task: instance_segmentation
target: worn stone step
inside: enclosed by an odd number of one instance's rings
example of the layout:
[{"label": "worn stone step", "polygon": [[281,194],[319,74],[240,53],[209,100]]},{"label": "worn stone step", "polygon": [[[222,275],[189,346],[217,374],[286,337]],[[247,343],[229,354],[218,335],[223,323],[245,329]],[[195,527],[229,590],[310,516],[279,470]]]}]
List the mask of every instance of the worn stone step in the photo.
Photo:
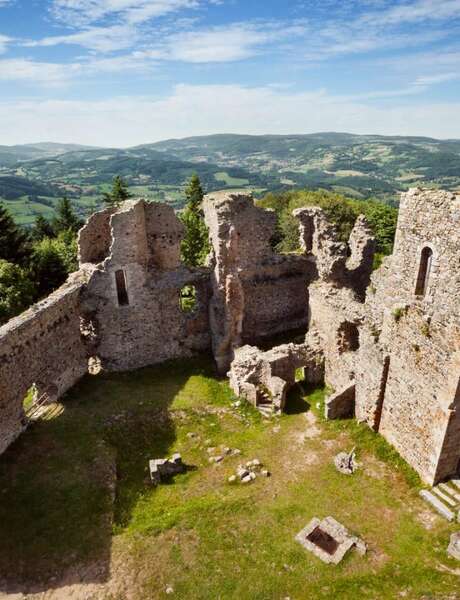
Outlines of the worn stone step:
[{"label": "worn stone step", "polygon": [[273,409],[272,405],[258,405],[257,408],[262,415],[266,417],[269,417],[273,415]]},{"label": "worn stone step", "polygon": [[449,521],[453,521],[455,518],[455,514],[443,503],[441,499],[434,494],[427,490],[420,490],[419,495],[435,509],[438,513]]},{"label": "worn stone step", "polygon": [[455,486],[460,490],[460,479],[451,479],[450,482],[451,483]]},{"label": "worn stone step", "polygon": [[432,490],[438,497],[442,499],[444,503],[449,505],[450,507],[455,508],[456,504],[457,504],[455,500],[441,489],[440,490],[439,486],[436,486],[432,488]]},{"label": "worn stone step", "polygon": [[457,489],[452,486],[449,485],[449,481],[445,483],[440,483],[438,486],[441,490],[447,494],[455,500],[457,505],[460,503],[460,494],[457,490]]}]

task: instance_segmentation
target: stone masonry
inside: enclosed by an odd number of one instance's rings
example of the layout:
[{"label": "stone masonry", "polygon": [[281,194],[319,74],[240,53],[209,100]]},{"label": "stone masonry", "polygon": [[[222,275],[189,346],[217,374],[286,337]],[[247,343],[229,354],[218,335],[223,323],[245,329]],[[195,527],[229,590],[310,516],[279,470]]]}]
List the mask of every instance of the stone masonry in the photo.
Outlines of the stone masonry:
[{"label": "stone masonry", "polygon": [[[88,365],[97,365],[108,371],[128,370],[212,350],[219,372],[229,373],[232,389],[256,404],[270,400],[275,410],[283,410],[297,368],[303,368],[308,382],[324,382],[330,390],[325,408],[328,418],[356,417],[381,433],[419,473],[427,483],[437,482],[459,471],[460,457],[460,197],[447,192],[414,189],[403,195],[394,252],[372,275],[375,241],[365,218],[359,217],[347,244],[338,241],[336,230],[319,207],[296,209],[302,248],[301,254],[277,255],[270,245],[276,227],[275,213],[255,207],[253,200],[244,194],[214,193],[206,196],[203,207],[212,247],[207,268],[189,269],[179,262],[183,226],[170,206],[133,199],[119,208],[103,210],[91,216],[79,234],[80,269],[57,292],[0,328],[0,453],[21,433],[26,425],[23,402],[28,390],[35,384],[39,396],[54,401],[88,372]],[[274,347],[269,338],[304,331],[305,342]],[[193,289],[196,302],[191,310],[185,310],[180,300],[184,289]]]}]

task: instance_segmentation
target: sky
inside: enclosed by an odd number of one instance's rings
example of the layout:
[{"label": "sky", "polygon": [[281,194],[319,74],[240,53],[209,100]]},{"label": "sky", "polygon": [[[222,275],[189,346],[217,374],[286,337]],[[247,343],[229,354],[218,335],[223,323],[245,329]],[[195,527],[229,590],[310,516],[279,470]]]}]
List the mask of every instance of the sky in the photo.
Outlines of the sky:
[{"label": "sky", "polygon": [[460,139],[460,0],[0,0],[0,145],[49,141],[123,147],[165,139],[217,133],[286,134],[338,131],[362,134],[415,135]]}]

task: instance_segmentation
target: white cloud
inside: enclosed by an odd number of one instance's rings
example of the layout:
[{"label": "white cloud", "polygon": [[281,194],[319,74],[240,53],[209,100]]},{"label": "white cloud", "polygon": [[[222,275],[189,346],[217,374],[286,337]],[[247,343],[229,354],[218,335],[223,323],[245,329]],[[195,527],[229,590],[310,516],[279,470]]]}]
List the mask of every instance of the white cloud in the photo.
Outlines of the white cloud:
[{"label": "white cloud", "polygon": [[7,49],[7,45],[12,41],[12,39],[6,36],[0,34],[0,54],[4,53]]},{"label": "white cloud", "polygon": [[170,96],[162,99],[134,98],[115,98],[110,100],[89,102],[51,100],[40,102],[0,102],[0,127],[4,143],[16,143],[46,140],[84,143],[107,146],[133,145],[167,138],[223,132],[256,134],[269,133],[289,134],[336,130],[363,133],[414,135],[426,135],[436,137],[460,137],[460,103],[426,103],[377,106],[364,100],[332,97],[323,91],[297,93],[268,87],[248,88],[235,85],[221,86],[195,86],[179,85]]},{"label": "white cloud", "polygon": [[158,59],[171,60],[194,63],[230,62],[242,60],[260,53],[263,47],[270,47],[275,50],[274,45],[281,40],[287,39],[291,40],[306,32],[302,25],[290,25],[286,23],[258,22],[260,23],[235,23],[230,25],[192,31],[181,32],[167,37],[162,43],[143,53],[143,56]]},{"label": "white cloud", "polygon": [[60,20],[71,25],[80,25],[93,23],[110,16],[121,17],[124,22],[135,23],[140,23],[153,18],[170,14],[185,8],[194,8],[198,6],[198,0],[53,0],[52,10],[54,15]]},{"label": "white cloud", "polygon": [[79,69],[79,65],[68,65],[53,63],[41,62],[20,58],[6,59],[0,60],[0,80],[14,81],[37,82],[41,84],[56,84],[72,78]]},{"label": "white cloud", "polygon": [[460,0],[418,0],[414,2],[405,2],[400,5],[393,6],[383,11],[377,11],[374,13],[363,17],[362,21],[368,23],[372,23],[376,21],[380,27],[386,25],[400,25],[404,23],[413,23],[430,20],[431,21],[437,21],[460,17]]},{"label": "white cloud", "polygon": [[141,60],[133,54],[100,59],[91,57],[77,62],[67,64],[36,61],[31,59],[18,58],[0,60],[0,80],[22,82],[31,84],[61,86],[83,77],[93,77],[101,73],[111,73],[123,71],[148,71],[152,69],[152,61]]},{"label": "white cloud", "polygon": [[52,36],[44,38],[38,41],[30,41],[23,44],[27,47],[42,46],[46,47],[64,44],[71,45],[78,45],[86,48],[104,53],[129,48],[137,43],[139,35],[135,27],[127,25],[115,25],[110,27],[92,27],[76,33],[59,36]]},{"label": "white cloud", "polygon": [[414,84],[418,86],[426,86],[458,80],[460,79],[460,72],[451,72],[449,73],[442,73],[431,75],[420,76],[415,80]]}]

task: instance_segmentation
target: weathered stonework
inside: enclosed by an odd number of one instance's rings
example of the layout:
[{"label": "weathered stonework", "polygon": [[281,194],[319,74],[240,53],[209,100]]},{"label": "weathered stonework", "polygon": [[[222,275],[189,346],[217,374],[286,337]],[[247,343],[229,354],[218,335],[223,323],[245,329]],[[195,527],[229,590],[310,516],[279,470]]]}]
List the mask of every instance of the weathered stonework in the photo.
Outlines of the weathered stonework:
[{"label": "weathered stonework", "polygon": [[234,349],[245,343],[250,343],[283,332],[307,326],[308,314],[308,285],[314,275],[314,266],[308,258],[300,256],[287,256],[275,255],[269,243],[275,232],[276,220],[275,213],[256,207],[251,199],[243,195],[223,193],[209,194],[204,201],[205,220],[209,230],[213,249],[211,261],[213,270],[211,279],[213,292],[210,309],[210,320],[214,355],[220,372],[227,372],[234,355]]},{"label": "weathered stonework", "polygon": [[[169,359],[189,356],[198,351],[206,351],[210,346],[210,340],[208,320],[208,307],[210,295],[209,273],[207,269],[188,269],[180,264],[180,244],[183,234],[183,227],[171,207],[164,204],[133,201],[127,203],[117,212],[104,211],[91,217],[80,235],[86,231],[84,238],[94,239],[96,232],[90,233],[91,229],[97,230],[102,226],[104,236],[106,231],[105,221],[100,215],[109,215],[111,241],[108,255],[94,268],[83,297],[82,308],[97,332],[94,340],[94,354],[100,358],[102,368],[110,370],[123,370],[137,368]],[[181,290],[189,284],[196,288],[197,307],[189,313],[181,310],[180,299]],[[127,298],[120,300],[116,274],[121,272]]]},{"label": "weathered stonework", "polygon": [[[367,294],[364,324],[360,332],[361,342],[356,380],[356,416],[381,433],[418,472],[424,481],[431,484],[455,474],[460,466],[460,197],[448,192],[413,189],[402,196],[394,253],[374,275]],[[417,295],[417,284],[424,248],[429,248],[432,256],[424,293]]]},{"label": "weathered stonework", "polygon": [[[294,384],[296,368],[304,367],[307,382],[324,382],[332,390],[326,402],[326,413],[331,419],[354,415],[382,434],[430,485],[455,473],[460,466],[460,197],[444,191],[423,191],[415,189],[403,195],[394,252],[371,277],[375,241],[364,217],[358,218],[347,245],[343,243],[321,209],[313,207],[295,210],[304,254],[280,256],[273,252],[270,242],[275,230],[275,214],[256,207],[250,197],[240,194],[219,193],[206,196],[203,207],[212,245],[208,268],[190,269],[180,263],[180,246],[184,228],[170,206],[139,200],[93,214],[79,234],[80,269],[63,287],[0,329],[0,453],[18,436],[25,426],[23,399],[34,383],[40,396],[55,400],[89,370],[126,370],[212,350],[220,373],[229,370],[231,388],[255,404],[271,402],[273,410],[283,410],[287,391]],[[285,345],[263,352],[254,345],[300,327],[306,332],[305,343]],[[197,303],[189,312],[180,301],[183,289],[193,289]]]},{"label": "weathered stonework", "polygon": [[0,454],[23,431],[27,423],[24,412],[23,403],[28,390],[35,384],[38,398],[46,397],[50,402],[56,400],[79,380],[87,370],[87,353],[80,329],[80,299],[84,284],[74,277],[70,282],[19,316],[11,320],[0,329]]},{"label": "weathered stonework", "polygon": [[291,344],[285,344],[264,352],[253,346],[244,346],[235,350],[235,356],[228,374],[230,385],[236,395],[244,397],[256,407],[265,406],[276,412],[282,411],[285,405],[286,393],[295,383],[296,369],[305,368],[309,374],[309,380],[320,383],[323,378],[323,357],[320,349],[306,344],[299,345]]}]

